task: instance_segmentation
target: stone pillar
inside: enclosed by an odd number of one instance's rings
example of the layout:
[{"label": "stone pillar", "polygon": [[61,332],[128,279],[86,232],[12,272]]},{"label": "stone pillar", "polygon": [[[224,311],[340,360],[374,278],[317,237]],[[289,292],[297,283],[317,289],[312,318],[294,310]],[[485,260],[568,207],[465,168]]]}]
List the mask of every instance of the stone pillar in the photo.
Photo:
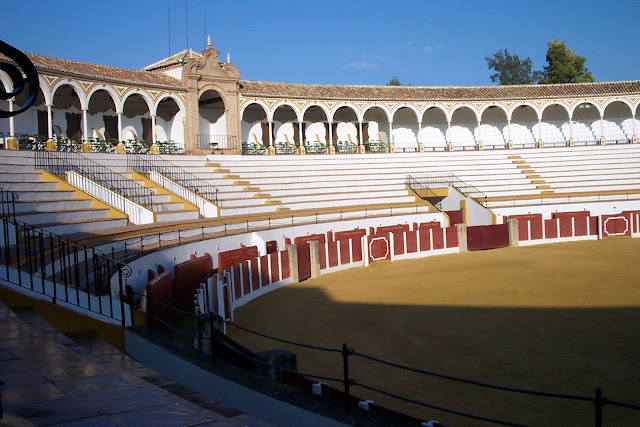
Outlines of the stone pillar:
[{"label": "stone pillar", "polygon": [[273,125],[273,121],[268,120],[268,134],[269,146],[273,146],[274,144]]},{"label": "stone pillar", "polygon": [[122,135],[122,112],[118,111],[117,110],[117,114],[118,130],[117,128],[118,134],[118,142],[120,142],[123,140]]},{"label": "stone pillar", "polygon": [[519,237],[518,224],[518,220],[513,218],[507,220],[509,236],[509,246],[512,247],[518,247],[519,245]]},{"label": "stone pillar", "polygon": [[456,224],[458,242],[459,252],[466,252],[468,251],[467,244],[467,226],[464,224]]},{"label": "stone pillar", "polygon": [[302,146],[304,145],[304,139],[302,126],[303,122],[301,121],[298,122],[299,130],[299,145]]},{"label": "stone pillar", "polygon": [[52,114],[52,107],[51,105],[47,105],[47,110],[48,130],[48,139],[51,140],[53,139],[53,133]]},{"label": "stone pillar", "polygon": [[151,115],[152,136],[152,144],[155,144],[156,142],[156,117],[155,115]]},{"label": "stone pillar", "polygon": [[88,139],[88,126],[87,113],[87,109],[83,107],[82,111],[82,115],[83,129],[82,141],[87,141]]},{"label": "stone pillar", "polygon": [[[10,116],[12,117],[9,117],[9,134],[11,138],[15,137],[15,127],[14,116]],[[14,98],[11,98],[8,102],[8,108],[9,112],[13,112],[13,108]]]},{"label": "stone pillar", "polygon": [[292,244],[293,245],[286,245],[284,249],[288,251],[289,257],[289,267],[292,283],[299,283],[298,259],[297,246]]},{"label": "stone pillar", "polygon": [[310,249],[311,278],[312,279],[318,278],[320,275],[320,260],[319,241],[315,240],[313,241],[309,241]]}]

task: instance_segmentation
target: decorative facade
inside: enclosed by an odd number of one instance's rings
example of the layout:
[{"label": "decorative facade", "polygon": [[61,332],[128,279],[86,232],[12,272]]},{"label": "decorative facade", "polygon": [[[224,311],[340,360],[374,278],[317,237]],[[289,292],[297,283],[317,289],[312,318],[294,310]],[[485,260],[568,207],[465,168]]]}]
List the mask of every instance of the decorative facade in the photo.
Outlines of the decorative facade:
[{"label": "decorative facade", "polygon": [[[550,85],[462,87],[418,87],[298,84],[241,80],[239,71],[229,60],[220,61],[218,51],[209,44],[201,53],[186,50],[140,70],[133,70],[71,61],[34,54],[27,54],[39,71],[40,93],[32,109],[16,117],[0,120],[0,135],[5,140],[27,136],[33,139],[80,144],[95,140],[122,143],[129,149],[170,142],[188,153],[220,152],[254,154],[334,152],[462,150],[619,143],[635,143],[640,132],[640,81]],[[0,81],[9,91],[10,81],[0,71]],[[22,100],[16,99],[3,106],[9,111]]]}]

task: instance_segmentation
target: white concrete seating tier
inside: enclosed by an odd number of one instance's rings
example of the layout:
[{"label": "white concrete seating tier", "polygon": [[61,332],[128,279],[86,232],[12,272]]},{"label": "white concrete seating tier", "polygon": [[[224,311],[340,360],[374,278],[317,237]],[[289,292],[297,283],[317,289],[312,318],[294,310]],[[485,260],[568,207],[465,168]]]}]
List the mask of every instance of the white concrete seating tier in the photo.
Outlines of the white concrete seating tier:
[{"label": "white concrete seating tier", "polygon": [[22,151],[0,150],[0,187],[16,193],[19,199],[15,202],[16,219],[25,223],[41,227],[48,231],[58,234],[66,234],[127,226],[128,220],[119,218],[111,218],[108,209],[94,208],[90,199],[75,199],[75,191],[59,190],[59,184],[55,182],[42,182],[42,175],[34,172],[34,153],[29,151]]}]

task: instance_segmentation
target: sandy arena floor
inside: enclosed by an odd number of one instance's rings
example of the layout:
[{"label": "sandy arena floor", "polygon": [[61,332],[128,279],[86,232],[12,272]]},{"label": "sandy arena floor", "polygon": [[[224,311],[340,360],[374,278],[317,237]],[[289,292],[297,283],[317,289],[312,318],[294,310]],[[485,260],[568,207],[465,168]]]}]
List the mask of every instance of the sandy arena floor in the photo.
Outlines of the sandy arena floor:
[{"label": "sandy arena floor", "polygon": [[[640,239],[610,238],[604,240],[503,249],[432,257],[415,260],[376,263],[369,266],[332,274],[274,291],[235,311],[236,321],[250,328],[290,340],[339,349],[344,342],[361,353],[430,371],[512,387],[559,393],[592,396],[598,386],[609,399],[640,405]],[[594,419],[593,403],[521,395],[486,389],[401,371],[356,357],[350,357],[351,376],[355,381],[435,405],[491,418],[532,425],[591,425]],[[293,348],[230,328],[231,336],[256,351],[284,347],[298,354],[298,369],[302,372],[334,377],[342,377],[341,355]],[[353,394],[428,419],[436,419],[448,425],[476,425],[482,423],[388,398],[355,386]],[[604,425],[640,424],[640,412],[605,405]]]}]

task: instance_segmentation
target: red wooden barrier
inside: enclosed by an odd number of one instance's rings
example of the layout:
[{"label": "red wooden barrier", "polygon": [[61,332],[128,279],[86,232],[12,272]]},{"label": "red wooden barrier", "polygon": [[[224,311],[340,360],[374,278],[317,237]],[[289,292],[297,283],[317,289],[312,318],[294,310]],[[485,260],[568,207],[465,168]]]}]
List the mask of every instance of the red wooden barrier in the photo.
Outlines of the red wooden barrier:
[{"label": "red wooden barrier", "polygon": [[177,265],[174,267],[175,285],[175,289],[176,306],[182,310],[188,311],[193,309],[193,297],[201,283],[206,283],[208,278],[212,273],[212,260],[210,254],[206,254],[201,257],[192,259]]},{"label": "red wooden barrier", "polygon": [[500,248],[509,246],[509,235],[508,224],[500,224],[496,225],[476,226],[467,227],[467,246],[468,250],[480,250]]},{"label": "red wooden barrier", "polygon": [[218,255],[218,266],[219,270],[223,270],[229,267],[258,256],[258,250],[257,246],[246,247],[242,247],[237,249],[221,252]]}]

